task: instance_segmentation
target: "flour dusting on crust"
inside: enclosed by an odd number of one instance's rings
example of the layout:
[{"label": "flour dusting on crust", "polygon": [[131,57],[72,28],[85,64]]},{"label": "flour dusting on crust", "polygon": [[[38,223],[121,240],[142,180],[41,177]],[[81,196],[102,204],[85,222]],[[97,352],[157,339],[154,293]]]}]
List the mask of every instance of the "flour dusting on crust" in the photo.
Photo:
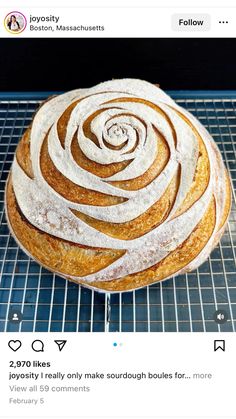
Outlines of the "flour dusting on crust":
[{"label": "flour dusting on crust", "polygon": [[[79,89],[53,98],[40,108],[33,121],[30,137],[30,152],[33,174],[33,179],[29,178],[15,158],[12,170],[13,187],[17,202],[26,219],[34,226],[40,230],[54,236],[83,246],[126,250],[125,254],[108,266],[94,274],[75,278],[84,281],[109,281],[142,271],[156,264],[166,257],[186,240],[204,216],[214,195],[216,204],[216,223],[212,236],[199,256],[193,260],[184,269],[195,268],[209,253],[218,231],[223,214],[226,197],[226,184],[224,166],[219,152],[209,134],[195,118],[179,106],[159,88],[142,80],[125,79],[106,82],[89,89]],[[99,231],[75,215],[74,210],[100,221],[117,224],[129,222],[139,217],[152,207],[165,193],[173,177],[180,168],[181,176],[174,204],[166,219],[155,228],[139,237],[129,240],[117,239]],[[71,201],[54,190],[43,176],[40,165],[40,154],[46,135],[49,155],[54,165],[63,176],[78,186],[110,196],[122,198],[122,202],[115,205],[103,206],[76,203]],[[203,194],[185,212],[175,215],[186,197],[194,180],[196,167],[199,156],[199,135],[206,148],[210,165],[210,175],[208,184]],[[137,190],[122,189],[116,184],[143,176],[152,166],[159,151],[158,135],[164,138],[169,150],[169,159],[161,173],[145,186]],[[106,178],[97,176],[78,165],[72,154],[72,141],[76,138],[77,145],[85,157],[96,164],[105,165],[128,162],[123,169]],[[69,117],[64,144],[60,141],[58,133],[58,120],[71,104],[75,105]],[[97,141],[93,141],[85,135],[84,124],[90,119],[90,130]]]}]

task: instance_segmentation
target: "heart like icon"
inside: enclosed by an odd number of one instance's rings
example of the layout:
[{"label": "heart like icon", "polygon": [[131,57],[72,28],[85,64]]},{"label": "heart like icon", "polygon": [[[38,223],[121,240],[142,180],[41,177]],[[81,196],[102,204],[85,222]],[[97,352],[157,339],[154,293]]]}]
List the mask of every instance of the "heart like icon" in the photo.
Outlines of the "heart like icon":
[{"label": "heart like icon", "polygon": [[11,349],[15,352],[19,350],[22,345],[21,341],[19,340],[10,340],[8,343],[8,345],[10,348]]}]

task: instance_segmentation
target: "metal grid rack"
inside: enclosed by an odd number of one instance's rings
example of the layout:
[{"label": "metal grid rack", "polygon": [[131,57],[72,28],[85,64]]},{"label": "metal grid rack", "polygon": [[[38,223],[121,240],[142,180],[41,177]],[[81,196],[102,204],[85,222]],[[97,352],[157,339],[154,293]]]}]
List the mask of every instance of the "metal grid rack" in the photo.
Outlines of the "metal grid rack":
[{"label": "metal grid rack", "polygon": [[[129,293],[104,295],[73,284],[46,270],[27,256],[17,245],[9,233],[4,213],[4,189],[16,146],[24,130],[28,126],[37,107],[45,95],[18,96],[12,97],[0,96],[0,331],[23,332],[45,332],[49,331],[56,332],[115,332],[199,332],[236,331],[236,204],[235,194],[236,186],[236,91],[225,95],[221,92],[210,93],[204,92],[191,93],[171,92],[179,104],[197,116],[210,132],[218,145],[231,176],[233,191],[233,204],[228,227],[219,245],[211,254],[210,258],[196,271],[175,277],[164,282]],[[23,314],[23,320],[18,325],[8,321],[9,309],[19,309]],[[225,309],[229,317],[226,323],[219,325],[213,320],[213,314],[218,309]]]}]

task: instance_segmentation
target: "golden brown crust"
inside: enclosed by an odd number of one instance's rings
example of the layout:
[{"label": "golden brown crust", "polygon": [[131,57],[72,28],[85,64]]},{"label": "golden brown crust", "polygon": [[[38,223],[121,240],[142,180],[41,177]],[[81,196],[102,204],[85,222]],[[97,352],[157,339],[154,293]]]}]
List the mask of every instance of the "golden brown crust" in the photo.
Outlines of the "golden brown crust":
[{"label": "golden brown crust", "polygon": [[89,225],[106,234],[112,237],[125,240],[130,240],[141,236],[150,231],[154,228],[161,224],[167,217],[173,205],[178,189],[179,183],[180,171],[178,171],[171,181],[166,191],[160,199],[149,209],[145,213],[133,220],[125,223],[119,224],[111,223],[97,220],[76,210],[71,210],[76,216]]},{"label": "golden brown crust", "polygon": [[[118,251],[99,249],[86,249],[77,245],[60,240],[45,233],[40,232],[26,221],[20,214],[15,198],[10,177],[7,186],[7,210],[8,216],[11,221],[11,226],[17,238],[24,247],[30,253],[46,267],[50,270],[54,270],[68,276],[68,279],[73,280],[70,275],[76,276],[77,275],[83,276],[103,268],[119,258],[124,253]],[[100,282],[91,282],[89,285],[99,289],[113,292],[116,291],[125,291],[151,284],[174,274],[185,266],[188,261],[193,259],[207,242],[214,228],[215,222],[215,208],[213,199],[206,213],[197,227],[186,241],[180,247],[161,262],[154,266],[146,270],[135,275],[130,275],[119,280]],[[229,212],[231,199],[229,193],[225,214]],[[89,284],[81,280],[78,282],[85,285]]]},{"label": "golden brown crust", "polygon": [[17,159],[21,167],[28,176],[32,179],[33,177],[33,173],[31,161],[30,156],[30,133],[31,129],[29,127],[25,132],[22,138],[17,147],[16,154]]},{"label": "golden brown crust", "polygon": [[40,161],[41,170],[44,177],[47,181],[50,186],[61,195],[73,202],[79,203],[81,204],[106,206],[107,205],[114,205],[125,201],[123,198],[110,196],[99,192],[87,189],[75,184],[60,173],[54,165],[48,153],[47,140],[48,137],[46,136],[41,150]]},{"label": "golden brown crust", "polygon": [[[76,244],[56,237],[39,230],[26,219],[18,206],[10,174],[7,184],[6,193],[6,206],[10,227],[16,238],[26,251],[44,266],[75,282],[110,292],[126,291],[148,285],[166,278],[182,270],[199,255],[208,242],[214,230],[216,223],[216,202],[212,194],[210,203],[203,217],[196,227],[184,242],[158,263],[143,271],[116,279],[107,281],[84,281],[73,277],[83,277],[97,272],[110,265],[125,254],[126,250],[119,250],[99,248],[99,243],[94,243],[94,247],[88,247]],[[76,210],[71,209],[74,215],[88,225],[112,238],[123,240],[131,240],[142,236],[157,227],[168,217],[176,199],[180,187],[181,165],[173,176],[167,188],[159,200],[145,212],[131,221],[117,224],[96,219]],[[48,136],[46,136],[41,149],[40,160],[40,167],[43,175],[50,187],[71,202],[96,206],[109,206],[125,202],[126,199],[83,188],[65,177],[54,165],[48,151]],[[209,183],[210,175],[210,164],[205,144],[193,124],[183,115],[179,113],[194,133],[198,142],[199,153],[195,170],[194,180],[184,200],[172,215],[172,219],[182,214],[190,208],[205,192]],[[136,191],[148,185],[159,176],[169,161],[170,151],[166,140],[159,131],[155,130],[156,138],[158,142],[158,150],[153,163],[143,175],[130,180],[110,182],[110,184],[128,191]],[[71,153],[76,163],[85,170],[102,178],[109,177],[126,168],[130,160],[112,164],[102,165],[90,160],[84,155],[77,142],[76,133],[71,144]],[[16,153],[17,161],[25,173],[32,179],[34,175],[30,158],[30,138],[31,128],[27,129],[18,146]],[[80,101],[76,101],[66,109],[57,123],[58,135],[63,148],[67,123],[74,108]],[[214,245],[218,241],[229,214],[231,202],[230,181],[225,170],[226,184],[226,200],[224,206],[222,219]],[[157,106],[150,102],[136,98],[132,101],[149,106],[164,117],[170,126],[176,143],[176,134],[171,122],[165,113]],[[97,111],[85,121],[83,128],[85,136],[89,138],[96,144],[97,139],[90,129],[91,120],[101,112]],[[122,97],[123,102],[130,100]],[[119,99],[107,102],[114,103]],[[220,158],[216,151],[216,159]]]},{"label": "golden brown crust", "polygon": [[105,267],[116,260],[125,253],[122,251],[115,251],[107,249],[91,248],[87,248],[84,246],[80,246],[55,237],[40,231],[27,221],[22,215],[16,201],[12,185],[12,180],[10,175],[7,183],[6,196],[8,220],[9,219],[11,228],[18,241],[22,244],[26,251],[33,255],[33,257],[50,270],[54,270],[62,273],[66,275],[86,275],[97,271]]},{"label": "golden brown crust", "polygon": [[109,291],[115,291],[126,290],[126,291],[148,285],[161,280],[174,274],[184,267],[185,267],[189,260],[191,260],[198,255],[209,239],[215,225],[215,208],[214,199],[212,199],[211,203],[206,213],[197,227],[185,242],[159,263],[144,271],[136,274],[129,275],[119,280],[102,282],[90,283],[90,285]]}]

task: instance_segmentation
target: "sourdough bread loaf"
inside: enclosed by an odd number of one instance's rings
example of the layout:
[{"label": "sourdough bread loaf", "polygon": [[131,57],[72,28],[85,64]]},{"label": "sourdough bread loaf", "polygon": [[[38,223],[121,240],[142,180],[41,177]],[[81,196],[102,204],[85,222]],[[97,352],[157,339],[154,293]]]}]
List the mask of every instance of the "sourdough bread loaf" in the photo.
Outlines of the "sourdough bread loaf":
[{"label": "sourdough bread loaf", "polygon": [[147,82],[133,79],[111,80],[88,89],[79,89],[51,98],[41,106],[19,143],[6,187],[6,209],[9,226],[14,236],[25,252],[49,269],[70,280],[104,291],[123,291],[132,290],[196,268],[207,258],[223,233],[230,210],[231,196],[229,179],[218,148],[210,135],[195,117],[180,107],[158,87]]}]

